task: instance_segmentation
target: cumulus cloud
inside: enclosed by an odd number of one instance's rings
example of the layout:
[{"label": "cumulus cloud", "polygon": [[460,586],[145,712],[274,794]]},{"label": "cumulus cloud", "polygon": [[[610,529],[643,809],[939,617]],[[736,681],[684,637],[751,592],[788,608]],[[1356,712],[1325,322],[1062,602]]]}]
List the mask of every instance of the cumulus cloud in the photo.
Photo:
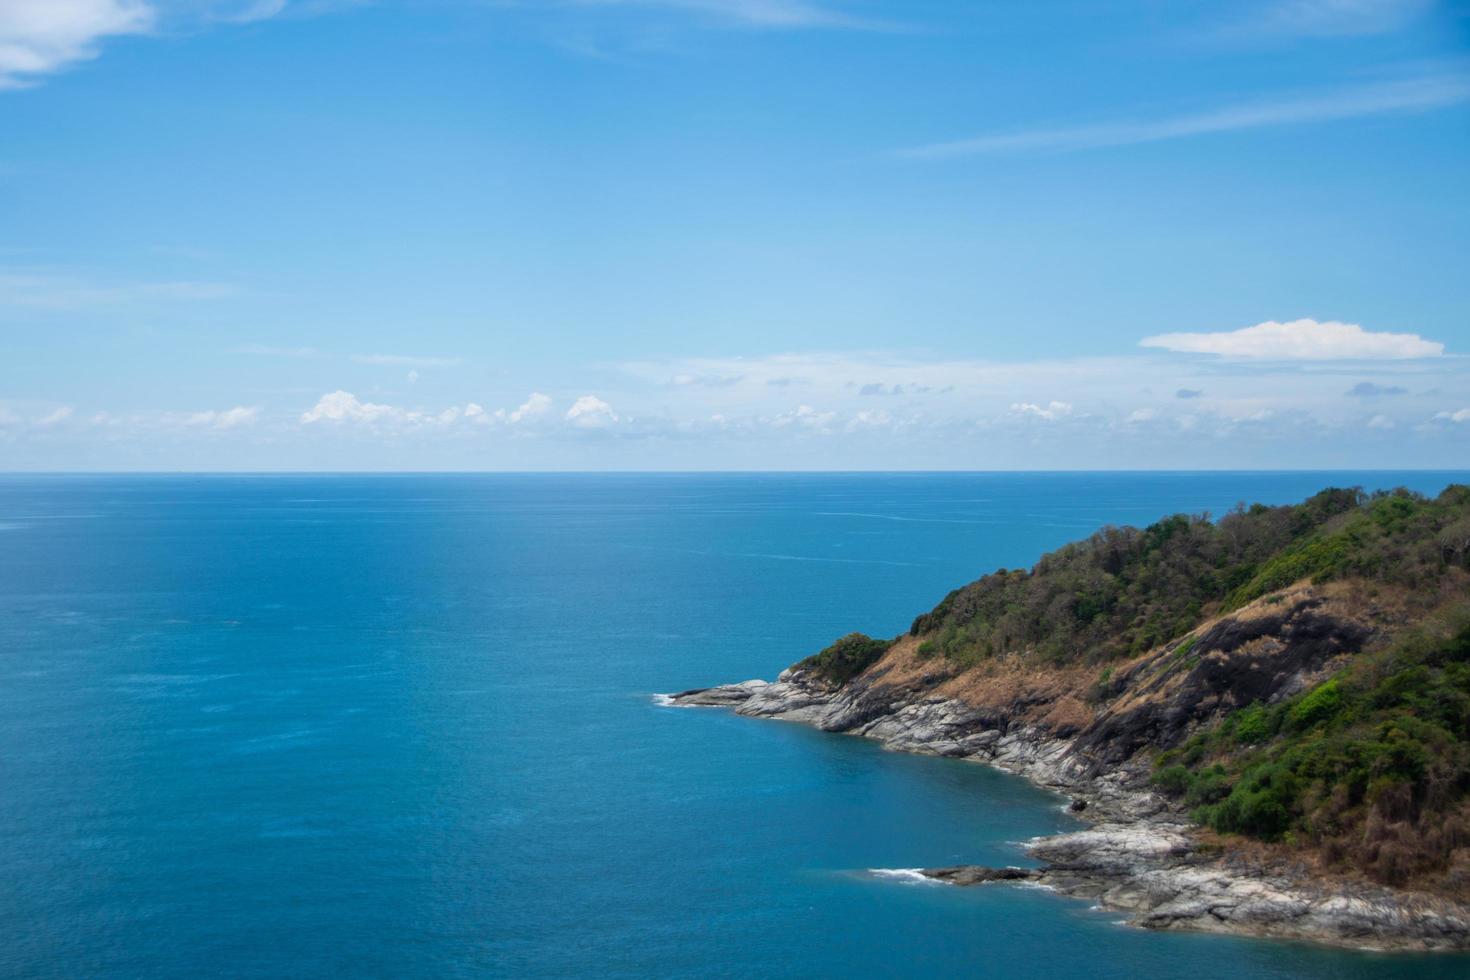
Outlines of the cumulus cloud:
[{"label": "cumulus cloud", "polygon": [[1464,408],[1454,412],[1444,411],[1438,413],[1433,417],[1437,420],[1443,420],[1458,423],[1470,422],[1470,408]]},{"label": "cumulus cloud", "polygon": [[621,420],[609,404],[594,395],[588,394],[578,398],[565,414],[565,421],[579,428],[602,428],[616,423]]},{"label": "cumulus cloud", "polygon": [[1157,416],[1157,411],[1152,408],[1142,408],[1134,411],[1129,415],[1126,421],[1129,423],[1140,423],[1154,420]]},{"label": "cumulus cloud", "polygon": [[533,392],[518,408],[508,413],[501,410],[496,413],[497,417],[512,424],[517,424],[531,421],[545,415],[549,410],[552,404],[551,398],[539,392]]},{"label": "cumulus cloud", "polygon": [[1388,416],[1381,414],[1376,414],[1368,420],[1367,425],[1371,429],[1386,430],[1394,428],[1395,424]]},{"label": "cumulus cloud", "polygon": [[488,421],[483,408],[475,403],[467,403],[464,407],[452,406],[437,412],[409,409],[398,406],[363,401],[351,393],[341,389],[322,396],[313,407],[301,415],[299,421],[307,425],[322,423],[358,423],[409,426],[448,426],[462,419],[482,424]]},{"label": "cumulus cloud", "polygon": [[1390,385],[1379,385],[1368,381],[1364,381],[1356,384],[1345,392],[1346,396],[1366,399],[1407,394],[1407,390],[1403,387]]},{"label": "cumulus cloud", "polygon": [[1407,359],[1434,357],[1444,353],[1444,345],[1413,334],[1366,331],[1360,325],[1331,321],[1320,322],[1310,319],[1299,319],[1291,322],[1269,321],[1232,331],[1211,333],[1170,333],[1143,338],[1139,346],[1188,353],[1200,353],[1240,358],[1286,360]]},{"label": "cumulus cloud", "polygon": [[1054,400],[1044,407],[1033,403],[1022,402],[1010,404],[1010,414],[1026,417],[1034,417],[1050,421],[1073,415],[1073,405],[1066,402]]},{"label": "cumulus cloud", "polygon": [[304,424],[312,424],[320,422],[340,422],[353,421],[372,422],[394,418],[402,414],[401,410],[392,406],[361,401],[353,394],[340,389],[331,393],[323,395],[313,407],[301,415],[300,422]]}]

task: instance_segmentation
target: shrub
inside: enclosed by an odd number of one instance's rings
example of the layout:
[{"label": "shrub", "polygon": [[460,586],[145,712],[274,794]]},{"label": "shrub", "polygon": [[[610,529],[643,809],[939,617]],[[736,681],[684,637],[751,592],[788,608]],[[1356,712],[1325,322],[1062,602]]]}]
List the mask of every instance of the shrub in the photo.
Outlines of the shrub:
[{"label": "shrub", "polygon": [[874,639],[856,631],[841,638],[818,653],[800,662],[797,666],[811,671],[836,683],[846,683],[877,661],[892,646],[892,641]]},{"label": "shrub", "polygon": [[1256,744],[1264,741],[1273,733],[1265,706],[1258,702],[1235,714],[1234,739],[1241,744]]},{"label": "shrub", "polygon": [[[1237,712],[1211,732],[1197,733],[1158,768],[1154,783],[1192,807],[1192,817],[1221,831],[1280,841],[1291,834],[1316,846],[1328,863],[1348,862],[1379,881],[1399,885],[1416,874],[1445,871],[1470,836],[1460,817],[1470,793],[1470,665],[1459,659],[1470,646],[1470,627],[1461,626],[1447,637],[1428,629],[1374,655],[1362,657],[1343,673],[1275,707],[1256,704]],[[1218,762],[1195,772],[1200,760],[1213,753]]]},{"label": "shrub", "polygon": [[1337,679],[1330,679],[1309,692],[1292,706],[1287,713],[1292,726],[1300,731],[1331,719],[1342,707],[1342,695]]},{"label": "shrub", "polygon": [[1192,772],[1184,766],[1175,764],[1162,769],[1155,773],[1152,778],[1152,783],[1167,795],[1177,798],[1184,795],[1193,783],[1195,778]]},{"label": "shrub", "polygon": [[[910,632],[921,639],[938,638],[940,651],[962,668],[1002,653],[1020,653],[1055,662],[1077,659],[1099,664],[1152,649],[1191,632],[1205,615],[1249,603],[1304,578],[1324,580],[1349,574],[1410,587],[1432,584],[1448,566],[1470,565],[1470,488],[1452,487],[1433,502],[1403,489],[1370,497],[1355,489],[1327,489],[1296,506],[1237,508],[1215,523],[1205,515],[1174,515],[1146,528],[1111,527],[1045,555],[1030,570],[1000,569],[948,594],[934,609],[914,619]],[[1193,655],[1194,642],[1186,637],[1175,650],[1180,662]]]}]

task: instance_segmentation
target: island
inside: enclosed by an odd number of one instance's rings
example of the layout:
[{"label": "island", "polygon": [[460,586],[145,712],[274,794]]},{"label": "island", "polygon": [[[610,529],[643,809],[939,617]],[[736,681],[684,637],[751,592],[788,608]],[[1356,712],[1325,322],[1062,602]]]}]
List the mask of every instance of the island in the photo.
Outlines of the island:
[{"label": "island", "polygon": [[1222,517],[1175,515],[1145,528],[1109,527],[1042,557],[1032,569],[1000,569],[950,593],[895,640],[850,633],[768,681],[754,680],[663,696],[670,706],[728,707],[743,715],[794,721],[878,740],[891,749],[985,762],[1066,794],[1087,829],[1030,841],[1031,868],[934,867],[919,874],[956,885],[1029,880],[1125,913],[1140,927],[1246,933],[1376,949],[1470,950],[1470,486],[1452,485],[1433,499],[1404,490],[1375,493],[1333,487],[1292,506],[1240,506]]}]

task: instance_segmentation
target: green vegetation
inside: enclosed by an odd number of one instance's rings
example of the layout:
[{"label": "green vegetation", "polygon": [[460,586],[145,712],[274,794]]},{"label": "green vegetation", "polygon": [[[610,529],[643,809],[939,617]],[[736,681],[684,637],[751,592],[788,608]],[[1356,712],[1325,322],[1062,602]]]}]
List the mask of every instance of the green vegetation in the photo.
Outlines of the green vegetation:
[{"label": "green vegetation", "polygon": [[[1470,486],[1452,486],[1434,500],[1403,490],[1368,495],[1353,489],[1327,489],[1297,506],[1237,508],[1216,523],[1205,516],[1173,516],[1144,529],[1111,527],[1044,556],[1031,571],[1002,569],[949,594],[934,610],[916,618],[910,632],[922,638],[924,655],[942,655],[962,668],[999,654],[1020,653],[1057,663],[1083,657],[1098,663],[1147,651],[1191,631],[1204,617],[1240,606],[1307,577],[1319,582],[1356,576],[1424,591],[1427,604],[1449,566],[1470,567]],[[1181,658],[1188,655],[1192,640],[1180,644]]]},{"label": "green vegetation", "polygon": [[875,639],[856,632],[842,637],[826,648],[798,663],[795,667],[808,670],[838,684],[845,683],[855,677],[874,663],[892,646],[892,641]]},{"label": "green vegetation", "polygon": [[1315,845],[1329,862],[1353,866],[1381,881],[1397,885],[1415,875],[1445,871],[1454,849],[1470,845],[1470,624],[1451,629],[1425,627],[1382,653],[1362,656],[1339,675],[1303,693],[1273,705],[1253,704],[1156,759],[1155,786],[1191,807],[1194,819],[1219,831],[1270,840],[1295,839]]},{"label": "green vegetation", "polygon": [[[1155,758],[1154,784],[1219,833],[1310,847],[1329,865],[1356,869],[1386,883],[1439,882],[1435,887],[1470,890],[1470,622],[1470,487],[1458,484],[1432,499],[1404,490],[1369,495],[1354,489],[1327,489],[1299,505],[1238,507],[1215,523],[1206,516],[1173,516],[1144,529],[1112,527],[1044,556],[1030,571],[1001,569],[951,593],[910,628],[922,657],[943,657],[958,671],[998,655],[1018,656],[1041,664],[1097,666],[1084,698],[1098,707],[1143,682],[1161,686],[1173,672],[1185,679],[1165,692],[1191,691],[1192,704],[1210,704],[1229,682],[1243,683],[1222,658],[1251,638],[1228,621],[1202,630],[1203,622],[1261,600],[1291,618],[1299,609],[1279,593],[1297,582],[1355,581],[1353,594],[1384,608],[1371,611],[1374,641],[1335,676],[1293,696],[1245,705],[1225,716],[1202,714],[1192,736]],[[1169,717],[1140,702],[1098,737],[1167,741],[1157,726]],[[865,638],[848,637],[828,650],[834,674],[882,651]],[[1145,676],[1117,663],[1121,658],[1163,649]],[[1300,644],[1332,642],[1310,634],[1314,620],[1299,618]]]}]

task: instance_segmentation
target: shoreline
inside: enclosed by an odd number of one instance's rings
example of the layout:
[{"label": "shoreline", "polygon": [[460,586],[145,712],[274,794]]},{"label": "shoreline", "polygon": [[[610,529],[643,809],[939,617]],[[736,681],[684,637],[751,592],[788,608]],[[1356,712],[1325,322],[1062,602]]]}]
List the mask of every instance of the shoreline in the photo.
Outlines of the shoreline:
[{"label": "shoreline", "polygon": [[1034,838],[1024,845],[1026,853],[1043,864],[1032,870],[967,865],[900,870],[960,888],[1002,882],[1041,887],[1128,915],[1128,924],[1144,928],[1197,931],[1303,941],[1362,951],[1470,952],[1470,905],[1429,894],[1324,877],[1279,861],[1270,863],[1203,841],[1194,825],[1148,786],[1149,769],[1137,757],[1104,772],[1074,740],[980,711],[956,697],[935,697],[912,691],[899,693],[871,684],[830,685],[793,667],[771,682],[756,680],[653,696],[659,706],[728,708],[744,716],[803,723],[830,732],[872,738],[890,750],[978,761],[1070,798],[1069,810],[1092,826],[1068,833]]}]

